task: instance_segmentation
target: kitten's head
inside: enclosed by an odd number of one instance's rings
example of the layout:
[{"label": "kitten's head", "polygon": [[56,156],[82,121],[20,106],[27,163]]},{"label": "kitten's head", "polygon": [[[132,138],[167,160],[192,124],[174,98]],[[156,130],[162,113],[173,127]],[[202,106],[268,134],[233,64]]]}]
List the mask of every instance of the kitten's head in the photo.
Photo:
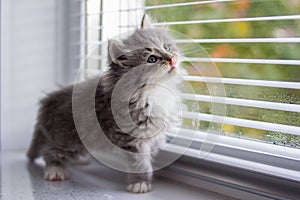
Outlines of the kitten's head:
[{"label": "kitten's head", "polygon": [[111,68],[113,68],[116,73],[125,73],[132,69],[139,67],[141,68],[143,73],[139,73],[139,77],[147,81],[151,81],[158,82],[168,80],[176,74],[179,66],[179,56],[180,52],[173,39],[166,28],[154,28],[150,19],[147,15],[144,15],[141,25],[141,28],[136,30],[132,35],[122,41],[110,40],[108,47],[108,60]]}]

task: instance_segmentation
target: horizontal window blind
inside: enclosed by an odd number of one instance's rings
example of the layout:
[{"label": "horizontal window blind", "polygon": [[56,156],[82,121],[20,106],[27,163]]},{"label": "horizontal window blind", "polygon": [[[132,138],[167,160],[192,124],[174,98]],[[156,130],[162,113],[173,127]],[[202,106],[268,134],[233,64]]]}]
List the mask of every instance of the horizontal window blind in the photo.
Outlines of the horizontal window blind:
[{"label": "horizontal window blind", "polygon": [[[292,7],[293,2],[289,1],[284,3],[274,0],[267,3],[248,1],[202,1],[149,6],[154,9],[152,14],[162,16],[171,16],[171,13],[175,11],[175,7],[184,11],[197,11],[190,6],[199,6],[199,13],[203,12],[207,9],[216,8],[215,12],[232,7],[236,11],[236,15],[224,15],[224,18],[202,19],[207,17],[214,16],[214,10],[211,15],[199,14],[200,19],[195,17],[195,13],[189,17],[175,15],[172,19],[164,18],[165,21],[156,23],[157,26],[166,25],[176,30],[186,30],[188,34],[190,29],[194,29],[201,24],[217,27],[222,31],[222,27],[232,24],[232,26],[244,25],[253,26],[257,23],[262,23],[269,28],[263,37],[255,37],[248,33],[248,38],[234,38],[230,35],[228,36],[233,38],[205,38],[181,39],[177,40],[177,44],[190,43],[210,44],[210,46],[215,46],[221,44],[225,45],[236,44],[247,44],[249,49],[255,51],[255,43],[272,43],[276,45],[276,48],[281,48],[280,45],[284,43],[297,45],[300,41],[299,34],[296,30],[300,17],[299,12],[287,9],[285,14],[281,9],[285,7]],[[251,86],[260,88],[265,87],[272,87],[273,89],[282,88],[288,89],[290,93],[294,93],[299,99],[299,79],[288,77],[284,80],[278,80],[274,79],[268,80],[262,80],[271,78],[264,71],[263,67],[277,66],[283,68],[287,71],[300,72],[297,68],[300,64],[300,57],[295,55],[293,59],[284,58],[283,55],[278,54],[276,58],[260,57],[262,58],[250,57],[244,57],[240,54],[232,58],[225,56],[219,57],[215,56],[206,58],[200,57],[188,57],[184,59],[185,62],[198,63],[203,64],[213,62],[217,64],[220,68],[226,68],[225,64],[248,69],[260,67],[263,73],[257,75],[261,79],[250,79],[245,76],[236,78],[226,77],[222,78],[216,77],[190,76],[186,76],[184,80],[195,82],[216,83],[228,85],[237,85],[241,87]],[[182,94],[183,99],[205,102],[222,103],[228,105],[259,108],[278,111],[293,112],[298,118],[299,110],[299,101],[292,102],[288,100],[285,102],[278,102],[266,99],[261,100],[253,99],[246,99],[233,97],[229,98],[217,97],[200,94],[195,95],[191,94]],[[214,118],[215,122],[220,122],[231,125],[263,130],[284,134],[292,134],[298,136],[300,132],[299,125],[299,120],[295,119],[296,123],[292,124],[285,124],[275,123],[271,121],[242,119],[235,116],[229,117],[223,118]],[[209,114],[205,113],[199,113],[185,112],[185,118],[198,119],[206,121],[213,120]],[[287,37],[278,36],[271,32],[278,29],[290,29],[295,28],[294,33],[290,35],[286,34]],[[267,12],[255,13],[255,9],[259,6],[269,6],[274,7],[273,13],[268,14]],[[272,21],[276,23],[276,27],[271,26]],[[251,10],[257,16],[251,16]],[[206,3],[208,6],[200,8]],[[165,11],[156,10],[159,8]],[[207,37],[212,37],[208,33]],[[242,10],[240,14],[238,9]],[[201,27],[197,30],[201,31]],[[219,37],[223,37],[221,33]]]},{"label": "horizontal window blind", "polygon": [[[186,35],[192,39],[176,38],[177,45],[199,44],[209,53],[207,57],[201,56],[197,57],[197,53],[191,52],[183,58],[183,65],[189,74],[184,76],[184,80],[188,82],[195,88],[196,94],[182,92],[182,97],[188,105],[196,102],[201,108],[197,111],[189,110],[182,115],[185,119],[179,134],[186,139],[194,139],[186,133],[193,129],[190,120],[200,120],[200,127],[198,135],[205,144],[205,136],[209,123],[224,124],[221,132],[208,134],[220,134],[221,139],[217,145],[222,145],[220,141],[224,141],[231,148],[238,147],[253,153],[252,156],[258,156],[265,159],[271,152],[276,158],[284,160],[286,151],[291,151],[286,161],[300,162],[300,53],[300,3],[292,0],[282,1],[277,0],[257,1],[243,0],[245,1],[223,0],[193,1],[189,2],[165,0],[161,1],[148,0],[118,1],[108,1],[102,0],[96,10],[91,9],[93,0],[79,1],[82,5],[82,13],[73,13],[72,18],[81,18],[81,27],[72,27],[72,31],[79,31],[81,35],[81,40],[72,44],[81,48],[81,53],[76,58],[81,62],[86,62],[86,76],[95,75],[106,68],[105,59],[100,50],[98,55],[89,55],[92,48],[99,47],[109,38],[126,31],[131,31],[137,28],[144,12],[148,13],[157,20],[154,25],[158,27],[166,26]],[[191,65],[202,67],[208,63],[214,63],[220,71],[221,77],[207,76],[190,71]],[[221,85],[225,88],[226,96],[214,96],[206,92],[208,84]],[[212,112],[212,104],[224,104],[227,108],[227,116],[218,116]],[[294,172],[298,170],[286,164],[275,165]],[[276,164],[276,159],[267,163],[268,166]],[[267,151],[265,147],[272,147],[272,152]],[[262,158],[259,164],[266,164]]]}]

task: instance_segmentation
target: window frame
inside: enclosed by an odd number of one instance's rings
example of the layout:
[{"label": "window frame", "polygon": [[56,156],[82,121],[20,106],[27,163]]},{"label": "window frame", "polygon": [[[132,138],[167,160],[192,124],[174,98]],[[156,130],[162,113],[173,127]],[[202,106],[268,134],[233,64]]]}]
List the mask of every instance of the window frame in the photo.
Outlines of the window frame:
[{"label": "window frame", "polygon": [[[158,172],[159,175],[189,184],[235,198],[242,199],[296,199],[300,197],[299,191],[300,189],[300,175],[299,171],[300,161],[300,151],[299,149],[271,144],[265,142],[246,139],[222,135],[218,135],[218,140],[210,152],[204,158],[200,158],[199,148],[207,142],[206,137],[207,133],[203,132],[194,139],[190,148],[185,150],[179,145],[172,145],[170,149],[165,149],[163,153],[178,154],[176,153],[186,151],[180,158],[170,165]],[[192,130],[183,129],[178,131],[185,134],[177,134],[177,140],[179,144],[185,140],[190,140],[194,134]],[[170,138],[175,135],[169,134]],[[297,160],[296,155],[299,155]]]},{"label": "window frame", "polygon": [[299,193],[300,185],[299,181],[295,181],[290,179],[266,174],[252,170],[244,169],[230,165],[214,161],[192,157],[187,155],[183,155],[175,162],[163,169],[157,172],[158,176],[159,176],[182,182],[201,188],[228,196],[234,198],[251,200],[276,199],[280,200],[293,199],[299,199]]},{"label": "window frame", "polygon": [[[300,181],[300,175],[299,171],[300,161],[300,150],[295,148],[271,144],[261,141],[252,140],[223,135],[218,135],[217,142],[213,144],[213,149],[202,159],[209,161],[241,168],[246,170],[253,171],[283,178],[289,179],[293,181]],[[168,151],[176,153],[176,148],[180,148],[181,141],[194,139],[189,149],[186,150],[185,155],[192,158],[201,159],[199,151],[202,146],[210,142],[206,140],[207,132],[197,132],[197,137],[193,139],[194,131],[186,129],[180,129],[178,134],[176,135],[179,145],[173,144]],[[168,134],[172,137],[175,134]]]}]

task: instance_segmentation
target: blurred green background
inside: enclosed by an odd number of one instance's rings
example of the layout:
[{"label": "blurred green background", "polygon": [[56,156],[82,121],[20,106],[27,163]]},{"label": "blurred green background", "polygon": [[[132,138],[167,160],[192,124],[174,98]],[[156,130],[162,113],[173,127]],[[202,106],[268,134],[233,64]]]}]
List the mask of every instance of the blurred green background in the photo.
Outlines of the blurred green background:
[{"label": "blurred green background", "polygon": [[[233,18],[246,18],[268,16],[300,15],[300,0],[239,0],[238,1],[217,3],[202,4],[169,8],[151,9],[146,11],[158,22],[162,22],[198,20]],[[300,38],[300,20],[281,20],[276,21],[235,22],[198,24],[175,25],[169,26],[170,29],[175,30],[184,34],[193,39],[214,39],[237,38]],[[206,43],[201,45],[212,58],[236,58],[300,60],[300,43],[274,43]],[[300,82],[300,66],[292,65],[256,64],[222,63],[215,63],[220,71],[222,77],[227,78],[235,78]],[[290,89],[283,89],[268,87],[247,86],[237,85],[225,84],[226,97],[296,104],[300,104],[300,90]],[[296,126],[300,126],[300,117],[298,112],[279,111],[275,110],[227,105],[227,116],[231,117],[261,121]],[[291,147],[300,148],[300,137],[295,135],[284,134],[276,132],[254,129],[241,127],[225,124],[223,127],[223,134],[237,137],[260,140]],[[146,6],[186,2],[192,2],[192,0],[146,0]],[[197,94],[209,95],[207,88],[205,83],[190,82]],[[203,113],[211,114],[211,103],[197,102],[200,108],[199,111]],[[188,64],[184,65],[191,75],[199,75]],[[184,127],[192,128],[192,121],[187,119],[184,122]],[[207,129],[209,124],[205,122],[200,122],[200,128]],[[187,106],[191,109],[196,102],[186,101]],[[197,57],[197,52],[191,52],[188,57]],[[205,63],[193,63],[194,66],[200,65],[205,65]]]}]

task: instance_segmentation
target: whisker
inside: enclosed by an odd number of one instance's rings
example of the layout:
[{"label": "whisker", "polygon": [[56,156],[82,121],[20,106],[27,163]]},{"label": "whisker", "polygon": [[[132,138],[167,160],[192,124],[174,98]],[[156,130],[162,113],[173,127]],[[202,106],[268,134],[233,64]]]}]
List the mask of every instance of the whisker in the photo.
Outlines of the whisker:
[{"label": "whisker", "polygon": [[181,48],[181,51],[185,52],[187,50],[201,51],[204,51],[212,49],[210,48],[205,48],[201,47],[203,48],[192,47],[188,47],[186,48]]},{"label": "whisker", "polygon": [[187,47],[185,48],[181,48],[181,51],[185,51],[184,52],[188,50],[196,50],[201,51],[202,49],[203,48],[191,47]]}]

